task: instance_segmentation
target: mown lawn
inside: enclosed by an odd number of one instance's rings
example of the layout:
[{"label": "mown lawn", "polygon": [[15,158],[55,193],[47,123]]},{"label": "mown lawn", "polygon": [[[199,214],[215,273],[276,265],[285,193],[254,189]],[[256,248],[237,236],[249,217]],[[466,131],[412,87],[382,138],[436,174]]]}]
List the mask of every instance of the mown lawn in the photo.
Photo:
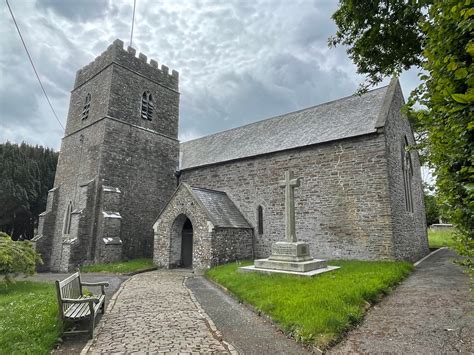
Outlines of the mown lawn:
[{"label": "mown lawn", "polygon": [[455,244],[454,237],[454,230],[452,229],[442,230],[434,230],[428,229],[428,236],[429,246],[430,248],[434,248],[447,247],[454,248]]},{"label": "mown lawn", "polygon": [[61,327],[58,321],[58,309],[55,290],[55,286],[51,284],[25,281],[17,281],[13,284],[7,285],[3,280],[0,284],[0,354],[49,354],[60,335]]},{"label": "mown lawn", "polygon": [[258,310],[270,316],[285,332],[299,341],[315,345],[321,349],[326,348],[340,338],[342,334],[363,319],[367,304],[376,302],[382,295],[390,292],[391,288],[405,278],[412,270],[412,264],[405,262],[332,261],[329,265],[342,266],[340,269],[312,277],[304,277],[278,274],[270,275],[255,273],[239,272],[237,268],[247,263],[240,265],[235,263],[218,266],[207,271],[206,276],[225,287],[240,300],[252,305]]},{"label": "mown lawn", "polygon": [[124,273],[135,272],[152,268],[154,267],[152,259],[144,258],[139,259],[134,259],[126,261],[113,263],[104,263],[100,264],[88,265],[80,267],[80,272],[99,272],[120,273]]}]

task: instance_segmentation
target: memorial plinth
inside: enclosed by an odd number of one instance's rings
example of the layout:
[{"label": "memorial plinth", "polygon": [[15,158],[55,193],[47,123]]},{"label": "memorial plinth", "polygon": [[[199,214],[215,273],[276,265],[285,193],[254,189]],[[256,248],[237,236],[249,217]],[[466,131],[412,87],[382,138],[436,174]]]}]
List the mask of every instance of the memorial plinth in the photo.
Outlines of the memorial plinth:
[{"label": "memorial plinth", "polygon": [[270,257],[265,259],[258,259],[254,261],[254,265],[240,268],[243,271],[256,271],[270,273],[274,272],[281,273],[286,273],[309,276],[333,270],[340,267],[328,266],[325,259],[313,259],[310,255],[309,244],[302,242],[298,242],[296,237],[295,228],[294,193],[294,188],[299,186],[299,179],[294,179],[291,172],[287,171],[285,174],[285,180],[280,181],[279,185],[285,188],[285,227],[286,241],[277,242],[272,245],[272,253]]},{"label": "memorial plinth", "polygon": [[326,260],[318,259],[314,259],[310,256],[309,247],[306,243],[300,242],[275,242],[272,247],[272,255],[266,259],[257,259],[254,263],[256,269],[269,269],[286,271],[299,272],[303,273],[326,267]]}]

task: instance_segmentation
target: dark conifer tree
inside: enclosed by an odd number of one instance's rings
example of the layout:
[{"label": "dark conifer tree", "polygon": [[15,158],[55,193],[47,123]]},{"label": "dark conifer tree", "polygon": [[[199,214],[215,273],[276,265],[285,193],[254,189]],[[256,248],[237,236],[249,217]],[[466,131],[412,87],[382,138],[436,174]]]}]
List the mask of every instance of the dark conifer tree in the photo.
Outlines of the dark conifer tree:
[{"label": "dark conifer tree", "polygon": [[58,154],[51,149],[40,146],[31,146],[25,143],[18,145],[7,142],[0,145],[0,230],[10,234],[14,240],[21,239],[31,239],[38,222],[38,215],[45,210],[48,190],[53,186]]}]

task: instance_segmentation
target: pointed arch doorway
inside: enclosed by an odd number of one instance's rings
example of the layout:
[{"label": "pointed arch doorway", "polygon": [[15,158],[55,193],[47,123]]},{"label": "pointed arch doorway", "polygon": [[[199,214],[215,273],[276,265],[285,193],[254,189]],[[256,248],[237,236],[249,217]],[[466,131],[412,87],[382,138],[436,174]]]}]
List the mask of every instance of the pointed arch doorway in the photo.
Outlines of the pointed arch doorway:
[{"label": "pointed arch doorway", "polygon": [[180,266],[184,268],[192,268],[193,260],[193,227],[191,221],[187,217],[181,231],[181,255]]}]

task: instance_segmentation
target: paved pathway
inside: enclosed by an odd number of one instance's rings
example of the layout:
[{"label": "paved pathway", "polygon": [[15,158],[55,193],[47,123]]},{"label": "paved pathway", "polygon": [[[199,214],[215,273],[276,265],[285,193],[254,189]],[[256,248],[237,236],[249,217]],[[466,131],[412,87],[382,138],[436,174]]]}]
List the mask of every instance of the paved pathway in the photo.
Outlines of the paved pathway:
[{"label": "paved pathway", "polygon": [[257,354],[261,355],[268,354],[307,354],[310,352],[288,337],[268,322],[265,318],[259,316],[229,296],[202,277],[189,278],[186,282],[186,286],[190,288],[206,313],[210,316],[225,339],[231,343],[240,354]]},{"label": "paved pathway", "polygon": [[144,353],[228,353],[228,349],[210,329],[209,324],[199,306],[194,303],[187,288],[183,284],[185,277],[191,274],[180,271],[168,271],[161,270],[135,275],[124,283],[104,316],[95,336],[89,348],[85,348],[88,354],[107,353],[131,353],[135,352]]},{"label": "paved pathway", "polygon": [[410,277],[406,280],[391,294],[370,310],[361,326],[350,332],[347,338],[329,352],[334,354],[361,353],[439,354],[454,353],[474,353],[474,317],[472,303],[472,294],[469,290],[469,279],[459,266],[455,265],[452,261],[457,258],[456,254],[448,249],[442,249],[421,263]]}]

